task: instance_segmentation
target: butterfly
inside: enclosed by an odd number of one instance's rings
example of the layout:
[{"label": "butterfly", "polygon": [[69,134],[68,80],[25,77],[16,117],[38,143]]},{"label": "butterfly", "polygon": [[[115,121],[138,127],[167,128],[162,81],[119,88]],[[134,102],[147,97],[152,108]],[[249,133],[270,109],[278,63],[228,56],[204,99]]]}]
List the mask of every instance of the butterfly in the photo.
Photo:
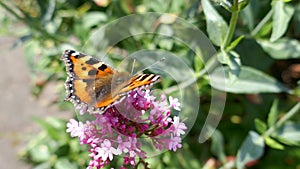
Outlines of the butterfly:
[{"label": "butterfly", "polygon": [[132,91],[142,88],[148,87],[160,81],[161,77],[155,74],[139,74],[131,77],[129,73],[125,72],[120,72],[111,68],[110,66],[88,55],[72,50],[65,50],[61,58],[64,62],[66,66],[66,71],[68,75],[67,79],[65,83],[66,92],[66,96],[65,100],[70,101],[76,106],[87,106],[88,110],[94,113],[104,111],[108,108],[121,101],[126,97],[126,95]]}]

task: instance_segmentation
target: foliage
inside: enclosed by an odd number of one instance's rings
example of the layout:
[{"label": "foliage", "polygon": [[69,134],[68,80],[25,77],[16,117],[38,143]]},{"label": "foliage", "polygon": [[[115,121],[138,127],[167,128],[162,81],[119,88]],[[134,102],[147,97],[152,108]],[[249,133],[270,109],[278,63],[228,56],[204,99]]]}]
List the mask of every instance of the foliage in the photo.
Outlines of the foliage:
[{"label": "foliage", "polygon": [[[86,50],[91,51],[91,55],[112,46],[109,53],[110,62],[118,62],[124,57],[124,53],[130,53],[143,49],[162,49],[172,52],[184,60],[186,64],[193,68],[199,89],[201,104],[197,120],[192,129],[183,142],[183,149],[175,153],[167,152],[148,161],[151,168],[211,168],[222,167],[242,169],[246,167],[263,168],[295,168],[300,166],[300,139],[300,118],[298,113],[300,108],[298,83],[299,77],[300,39],[300,3],[296,0],[218,0],[213,2],[208,0],[174,1],[155,0],[149,1],[130,0],[126,1],[117,0],[113,1],[105,0],[86,1],[80,0],[73,1],[67,0],[38,0],[6,2],[0,0],[0,5],[8,12],[0,18],[2,26],[0,34],[12,34],[18,36],[19,40],[15,45],[22,44],[27,63],[30,68],[33,81],[33,94],[38,96],[47,83],[51,81],[57,82],[60,89],[61,100],[56,103],[65,108],[67,104],[62,102],[64,95],[64,89],[63,84],[66,77],[63,63],[59,58],[63,50],[70,48],[79,49],[86,44]],[[198,55],[193,52],[182,43],[168,37],[150,35],[130,37],[117,44],[110,44],[110,40],[101,42],[94,40],[92,46],[85,43],[97,29],[121,17],[134,13],[144,13],[146,12],[171,13],[198,27],[207,35],[217,50],[216,54],[208,59],[205,65],[198,59]],[[65,168],[80,168],[87,165],[85,160],[87,155],[76,142],[65,135],[65,122],[51,118],[51,122],[36,120],[44,129],[39,136],[33,138],[29,144],[24,155],[37,168],[61,168],[60,165],[69,165]],[[209,109],[211,95],[210,91],[211,87],[228,93],[223,116],[217,130],[209,141],[201,144],[197,141]],[[209,80],[218,81],[223,80],[220,74],[220,70],[216,70],[208,77],[206,70],[211,68],[209,63],[219,62],[224,66],[226,87],[216,83],[209,85]],[[167,33],[175,32],[175,28],[167,24],[159,23],[164,26],[159,28]],[[166,81],[161,85],[164,90],[172,91],[173,81]],[[25,25],[20,28],[10,29],[20,21]],[[140,24],[140,30],[146,29],[143,21]],[[188,36],[185,31],[181,34]]]},{"label": "foliage", "polygon": [[82,147],[77,140],[71,139],[66,132],[66,125],[67,121],[55,118],[51,118],[43,119],[35,118],[34,121],[41,126],[43,130],[28,143],[26,148],[21,153],[22,157],[28,162],[34,165],[34,169],[40,169],[53,168],[62,169],[66,168],[71,169],[81,168],[81,166],[87,165],[88,157],[88,152],[86,151],[86,147]]}]

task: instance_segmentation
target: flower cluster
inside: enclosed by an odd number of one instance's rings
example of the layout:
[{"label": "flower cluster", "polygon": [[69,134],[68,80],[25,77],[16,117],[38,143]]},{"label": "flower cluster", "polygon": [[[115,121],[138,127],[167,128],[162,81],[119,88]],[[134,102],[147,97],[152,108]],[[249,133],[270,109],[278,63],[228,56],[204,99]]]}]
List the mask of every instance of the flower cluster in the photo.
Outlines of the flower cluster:
[{"label": "flower cluster", "polygon": [[[171,117],[171,109],[180,111],[180,104],[178,99],[162,95],[159,101],[153,96],[151,94],[150,90],[145,90],[139,89],[139,90],[131,92],[122,102],[109,108],[102,114],[94,114],[96,120],[83,122],[72,119],[67,123],[67,132],[69,132],[72,137],[78,137],[81,144],[86,144],[90,146],[89,152],[91,160],[87,169],[98,168],[96,169],[102,168],[110,163],[116,155],[122,155],[124,160],[122,168],[126,168],[126,166],[136,166],[136,157],[143,159],[147,158],[147,154],[143,149],[143,143],[141,138],[148,138],[152,143],[156,149],[160,150],[164,149],[176,151],[179,148],[181,148],[181,135],[185,134],[186,126],[183,122],[180,121],[178,116]],[[81,113],[87,110],[86,108],[82,108]]]}]

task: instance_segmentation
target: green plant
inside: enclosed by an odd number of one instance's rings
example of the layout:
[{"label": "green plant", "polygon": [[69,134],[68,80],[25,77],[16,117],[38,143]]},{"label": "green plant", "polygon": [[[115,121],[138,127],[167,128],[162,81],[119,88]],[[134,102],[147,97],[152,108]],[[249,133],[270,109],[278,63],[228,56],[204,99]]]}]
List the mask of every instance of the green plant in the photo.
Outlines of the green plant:
[{"label": "green plant", "polygon": [[78,141],[70,138],[66,132],[66,121],[61,119],[55,118],[39,119],[41,118],[34,118],[34,120],[43,130],[37,135],[29,142],[24,150],[20,153],[21,157],[29,163],[33,165],[35,169],[50,168],[64,169],[65,168],[72,169],[81,168],[81,166],[87,165],[88,153],[85,146],[80,145]]},{"label": "green plant", "polygon": [[[92,34],[99,28],[123,16],[134,13],[155,12],[162,12],[171,13],[182,18],[187,22],[195,25],[206,33],[218,52],[203,63],[197,54],[184,44],[170,37],[148,34],[139,36],[129,37],[116,44],[111,43],[110,38],[100,41],[95,38],[92,44],[86,46],[86,51],[91,51],[91,55],[103,50],[108,53],[110,63],[118,62],[124,58],[126,54],[143,49],[159,49],[169,51],[175,54],[193,69],[199,88],[201,104],[196,122],[189,134],[184,140],[183,149],[176,153],[167,152],[159,156],[149,160],[150,168],[209,168],[218,167],[239,168],[250,167],[255,164],[254,168],[294,168],[299,167],[300,151],[298,147],[300,143],[299,136],[299,89],[298,82],[300,78],[298,69],[299,65],[300,49],[299,37],[300,33],[300,3],[295,0],[268,0],[264,1],[254,0],[219,0],[214,3],[208,0],[196,1],[165,1],[161,0],[145,1],[132,0],[128,1],[97,1],[93,2],[87,1],[32,0],[32,1],[16,1],[13,8],[6,2],[0,0],[0,5],[9,13],[26,25],[17,35],[24,46],[25,55],[33,77],[33,94],[38,95],[46,84],[51,81],[57,82],[59,89],[59,93],[64,93],[63,83],[66,77],[63,64],[59,59],[63,50],[67,48],[81,49]],[[224,112],[217,130],[209,141],[201,144],[197,141],[210,107],[211,87],[228,93]],[[38,147],[43,144],[48,148],[51,144],[62,145],[69,147],[75,141],[65,137],[65,129],[63,127],[54,129],[38,143],[30,147]],[[213,70],[214,63],[220,63],[224,66],[226,86],[221,83],[214,83],[210,85],[210,81],[219,82],[220,78],[218,73],[219,69],[208,75],[209,70]],[[176,84],[171,80],[166,80],[160,86],[168,93],[176,92]],[[66,151],[64,156],[55,155],[55,159],[62,159],[82,167],[86,163],[74,160]],[[171,24],[158,22],[157,31],[178,32]],[[139,29],[131,29],[136,32],[146,30],[147,20],[138,22]],[[10,18],[2,16],[1,22],[4,26],[12,24]],[[32,156],[29,148],[26,155],[31,163],[38,164]],[[61,99],[56,102],[64,108],[67,104],[62,102],[64,94],[60,94]],[[16,33],[4,29],[8,26],[1,28],[1,33]],[[180,35],[188,37],[189,33],[182,31]],[[65,142],[61,143],[54,137],[61,137]],[[49,152],[57,154],[57,147]],[[44,132],[49,132],[48,127],[43,126]],[[86,153],[78,154],[84,160]],[[125,33],[120,28],[118,36]],[[74,148],[81,149],[77,144]],[[61,133],[56,136],[52,133]],[[131,28],[136,28],[133,23]],[[38,136],[35,140],[41,140]]]}]

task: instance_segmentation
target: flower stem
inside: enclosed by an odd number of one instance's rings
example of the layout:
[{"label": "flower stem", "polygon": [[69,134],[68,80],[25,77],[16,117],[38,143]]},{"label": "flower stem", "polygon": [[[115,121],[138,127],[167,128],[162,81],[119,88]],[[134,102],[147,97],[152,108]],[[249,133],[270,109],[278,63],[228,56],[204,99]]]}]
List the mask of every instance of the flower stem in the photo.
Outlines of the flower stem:
[{"label": "flower stem", "polygon": [[[54,35],[56,34],[51,34],[45,30],[45,28],[41,25],[36,23],[36,21],[32,20],[33,19],[24,13],[25,17],[23,17],[19,15],[10,7],[4,3],[0,0],[0,5],[4,7],[7,11],[19,20],[23,22],[31,28],[40,33],[44,35],[44,37],[46,37],[55,41],[61,42],[65,42],[68,41],[64,38],[59,36]],[[21,10],[19,11],[23,13],[23,11]]]},{"label": "flower stem", "polygon": [[273,14],[273,9],[271,9],[267,14],[257,25],[253,30],[251,33],[251,36],[256,36],[257,34],[262,28],[271,18]]},{"label": "flower stem", "polygon": [[137,169],[140,163],[141,164],[142,164],[144,168],[145,169],[150,169],[147,162],[145,161],[141,158],[139,158],[139,160],[137,164],[134,168],[135,169]]},{"label": "flower stem", "polygon": [[[221,46],[221,50],[225,50],[227,46],[229,46],[234,34],[238,18],[239,12],[238,4],[238,0],[234,0],[234,6],[232,12],[232,16],[231,16],[229,28],[226,34],[226,36],[222,45]],[[200,72],[195,74],[195,79],[197,79],[203,76],[206,72],[211,72],[209,71],[213,69],[218,62],[217,61],[217,53],[210,58],[206,64],[205,69],[201,70]],[[190,80],[183,82],[176,86],[173,86],[165,90],[166,93],[169,94],[175,91],[179,88],[184,88],[190,85],[195,82],[194,78],[190,79]]]},{"label": "flower stem", "polygon": [[4,8],[15,17],[19,20],[23,20],[25,19],[20,16],[13,10],[4,3],[1,1],[0,0],[0,5]]},{"label": "flower stem", "polygon": [[222,45],[221,46],[221,50],[226,49],[226,48],[230,43],[233,37],[235,30],[238,18],[239,11],[238,6],[238,0],[234,0],[234,3],[231,17],[230,22],[229,28],[226,34],[226,36]]},{"label": "flower stem", "polygon": [[292,117],[299,112],[300,108],[300,102],[298,103],[286,114],[279,120],[278,120],[276,124],[270,127],[265,133],[266,136],[270,136],[274,131],[280,127],[288,120]]}]

